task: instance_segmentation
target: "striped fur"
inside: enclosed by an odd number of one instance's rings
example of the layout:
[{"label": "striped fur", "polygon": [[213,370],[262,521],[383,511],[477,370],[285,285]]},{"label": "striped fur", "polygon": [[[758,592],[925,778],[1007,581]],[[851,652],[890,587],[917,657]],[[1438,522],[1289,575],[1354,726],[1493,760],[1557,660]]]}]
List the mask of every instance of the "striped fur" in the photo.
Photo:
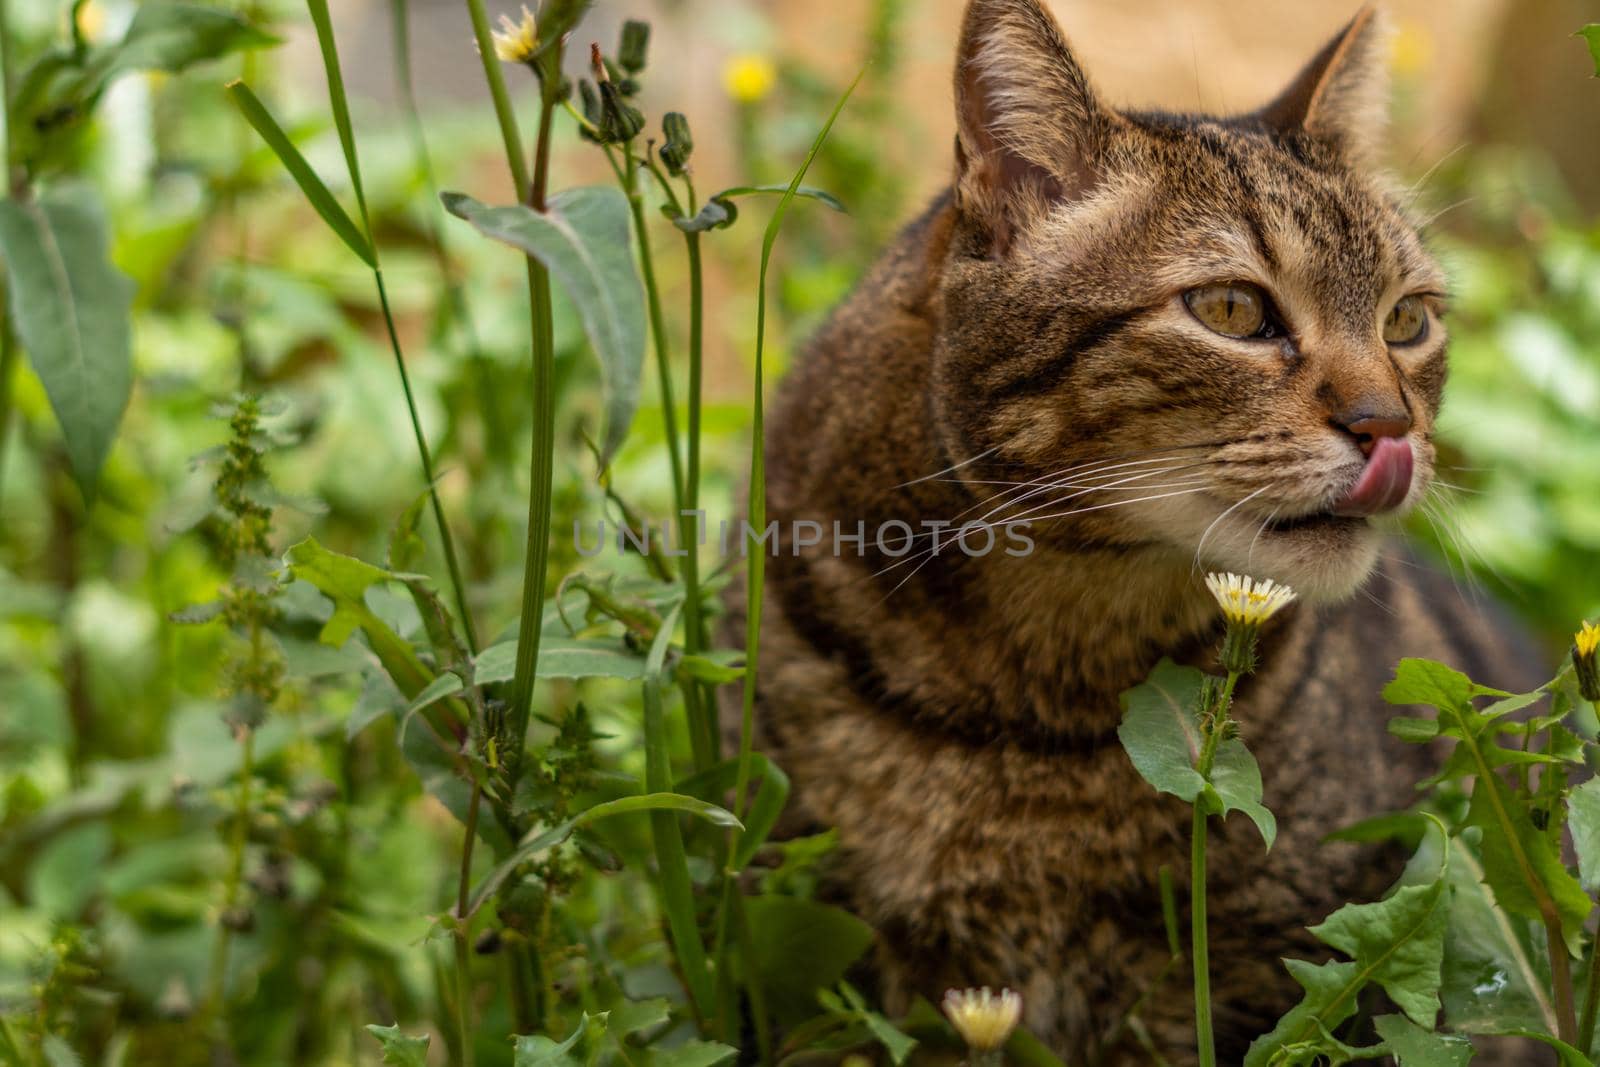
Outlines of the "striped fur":
[{"label": "striped fur", "polygon": [[[1317,517],[1362,468],[1362,452],[1335,419],[1364,404],[1408,411],[1418,470],[1410,504],[1426,491],[1445,364],[1444,279],[1399,205],[1363,165],[1383,136],[1373,112],[1380,52],[1375,21],[1361,14],[1272,106],[1235,118],[1115,112],[1098,101],[1050,16],[1032,0],[972,0],[955,77],[960,123],[953,186],[910,226],[819,334],[781,390],[768,431],[770,515],[786,525],[1013,517],[1035,508],[1031,556],[940,554],[908,561],[785,544],[770,563],[759,689],[760,741],[795,781],[795,825],[838,826],[842,843],[833,891],[880,931],[876,973],[892,1009],[950,986],[1007,985],[1023,992],[1028,1023],[1071,1062],[1146,1063],[1114,1029],[1167,959],[1156,891],[1158,868],[1186,869],[1187,809],[1142,784],[1115,740],[1120,694],[1163,656],[1209,666],[1219,631],[1201,577],[1222,568],[1289,581],[1304,597],[1267,636],[1261,672],[1241,685],[1238,713],[1282,830],[1271,855],[1241,819],[1222,825],[1212,861],[1214,953],[1222,1061],[1232,1063],[1296,996],[1278,957],[1322,954],[1302,930],[1342,902],[1382,894],[1401,857],[1318,842],[1332,828],[1407,803],[1433,757],[1388,738],[1379,690],[1399,655],[1437,656],[1503,685],[1522,684],[1526,666],[1446,581],[1408,562],[1366,521]],[[1239,342],[1208,332],[1186,309],[1183,291],[1217,281],[1252,281],[1270,294],[1289,331],[1274,340]],[[1185,973],[1148,1004],[1142,1019],[1175,1064],[1193,1054]],[[1415,346],[1385,346],[1379,324],[1406,293],[1427,293],[1429,335]],[[729,625],[743,632],[736,592]]]}]

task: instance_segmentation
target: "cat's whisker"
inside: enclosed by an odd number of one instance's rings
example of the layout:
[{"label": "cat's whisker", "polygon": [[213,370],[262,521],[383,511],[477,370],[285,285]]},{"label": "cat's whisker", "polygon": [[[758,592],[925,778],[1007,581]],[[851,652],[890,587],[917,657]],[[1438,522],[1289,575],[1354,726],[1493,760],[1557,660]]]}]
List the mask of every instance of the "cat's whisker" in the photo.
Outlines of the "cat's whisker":
[{"label": "cat's whisker", "polygon": [[910,480],[891,487],[893,489],[900,489],[923,482],[939,478],[988,457],[998,450],[1000,446],[996,445],[984,451],[934,473]]},{"label": "cat's whisker", "polygon": [[[1137,481],[1142,478],[1162,476],[1211,465],[1211,460],[1197,463],[1173,466],[1119,476],[1114,481],[1098,483],[1084,488],[1084,492],[1098,490],[1111,489]],[[1066,483],[1051,481],[1038,486],[1028,492],[1009,500],[1003,500],[980,517],[979,521],[987,521],[1007,506],[1017,506],[1029,499],[1068,487]],[[1091,472],[1091,477],[1100,477],[1102,472]],[[961,518],[970,508],[958,514],[955,518]]]},{"label": "cat's whisker", "polygon": [[1280,509],[1275,507],[1262,521],[1247,550],[1247,566],[1253,562],[1253,553],[1256,545],[1262,535],[1274,520]]},{"label": "cat's whisker", "polygon": [[[975,503],[954,516],[958,519],[986,504],[999,501],[1003,505],[1004,498],[1015,495],[1031,487],[1034,491],[1023,493],[1021,500],[1055,488],[1059,480],[1069,475],[1082,479],[1096,478],[1109,473],[1129,467],[1167,462],[1173,457],[1165,456],[1114,463],[1093,462],[1071,466],[1027,482],[1013,483],[1013,489],[1005,493],[999,493]],[[993,515],[998,507],[985,514],[985,519]],[[1202,446],[1178,446],[1179,449]],[[1183,469],[1179,467],[1171,467],[1167,471]],[[1169,453],[1178,449],[1158,450]]]},{"label": "cat's whisker", "polygon": [[1262,486],[1222,511],[1208,526],[1201,536],[1196,547],[1192,569],[1197,571],[1200,567],[1200,559],[1206,541],[1213,529],[1235,510],[1267,490],[1271,486]]}]

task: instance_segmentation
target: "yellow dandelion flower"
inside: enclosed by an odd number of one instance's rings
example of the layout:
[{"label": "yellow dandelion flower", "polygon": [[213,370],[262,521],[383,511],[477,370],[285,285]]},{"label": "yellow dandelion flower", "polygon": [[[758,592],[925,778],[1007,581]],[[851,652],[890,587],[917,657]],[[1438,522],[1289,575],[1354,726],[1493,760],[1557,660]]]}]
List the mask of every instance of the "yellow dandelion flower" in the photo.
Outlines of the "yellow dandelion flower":
[{"label": "yellow dandelion flower", "polygon": [[1241,575],[1212,573],[1207,576],[1206,584],[1219,605],[1225,618],[1229,623],[1250,626],[1259,626],[1296,598],[1296,593],[1288,586],[1267,579],[1257,580]]},{"label": "yellow dandelion flower", "polygon": [[1600,648],[1600,625],[1585,621],[1575,636],[1571,653],[1579,689],[1582,697],[1600,706],[1600,656],[1596,656]]},{"label": "yellow dandelion flower", "polygon": [[1007,1040],[1020,1021],[1022,1006],[1021,995],[1004,988],[997,995],[987,987],[963,990],[949,989],[944,996],[943,1008],[952,1025],[971,1049],[984,1052],[1000,1048]]},{"label": "yellow dandelion flower", "polygon": [[1574,645],[1579,656],[1593,657],[1600,648],[1600,626],[1594,623],[1584,622],[1580,630],[1574,635]]},{"label": "yellow dandelion flower", "polygon": [[494,32],[492,36],[496,57],[504,63],[531,63],[539,46],[536,19],[525,4],[521,9],[521,21],[515,22],[505,14],[500,15],[501,30]]},{"label": "yellow dandelion flower", "polygon": [[757,53],[743,53],[730,58],[723,68],[723,83],[728,95],[741,104],[753,104],[766,96],[775,83],[777,74],[775,66],[767,56]]}]

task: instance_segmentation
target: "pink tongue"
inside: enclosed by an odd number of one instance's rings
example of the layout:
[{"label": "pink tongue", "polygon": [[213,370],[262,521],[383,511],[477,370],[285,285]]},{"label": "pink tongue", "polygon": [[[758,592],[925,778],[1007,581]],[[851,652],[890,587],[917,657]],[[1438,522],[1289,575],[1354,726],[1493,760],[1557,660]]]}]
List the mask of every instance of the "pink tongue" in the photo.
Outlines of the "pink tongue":
[{"label": "pink tongue", "polygon": [[1409,491],[1413,475],[1413,451],[1404,438],[1385,437],[1378,440],[1358,481],[1332,508],[1334,514],[1348,517],[1369,516],[1393,509],[1403,502]]}]

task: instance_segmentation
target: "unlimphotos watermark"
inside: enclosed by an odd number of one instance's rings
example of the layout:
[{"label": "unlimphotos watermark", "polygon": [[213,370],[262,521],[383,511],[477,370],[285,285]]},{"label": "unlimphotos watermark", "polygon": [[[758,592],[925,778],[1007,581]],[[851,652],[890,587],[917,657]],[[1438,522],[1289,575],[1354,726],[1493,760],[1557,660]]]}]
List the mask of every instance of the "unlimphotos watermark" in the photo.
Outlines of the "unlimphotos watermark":
[{"label": "unlimphotos watermark", "polygon": [[[833,520],[831,524],[813,520],[771,521],[759,529],[743,518],[734,520],[722,519],[715,524],[715,544],[721,556],[747,556],[753,551],[775,556],[800,554],[819,548],[835,557],[850,555],[865,557],[871,552],[891,558],[958,551],[971,558],[1001,552],[1010,557],[1028,557],[1035,547],[1026,522],[999,523],[922,520],[915,525],[897,518],[874,524]],[[636,528],[602,519],[591,521],[573,520],[573,547],[580,556],[595,558],[610,549],[619,554],[649,554],[654,550],[671,557],[684,557],[688,552],[670,519]],[[699,547],[711,543],[712,530],[704,510],[682,513],[693,520]]]}]

